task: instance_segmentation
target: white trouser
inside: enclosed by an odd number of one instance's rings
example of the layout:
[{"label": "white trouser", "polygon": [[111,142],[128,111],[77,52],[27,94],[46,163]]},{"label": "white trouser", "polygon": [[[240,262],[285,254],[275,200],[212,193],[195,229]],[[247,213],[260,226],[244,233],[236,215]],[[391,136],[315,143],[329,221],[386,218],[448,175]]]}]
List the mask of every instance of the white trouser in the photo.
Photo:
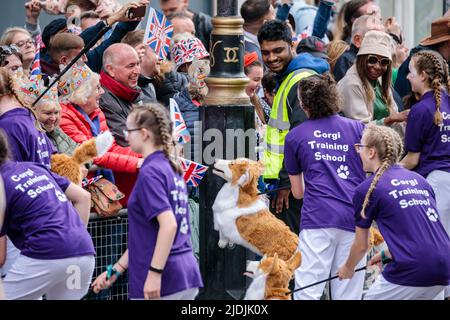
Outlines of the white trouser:
[{"label": "white trouser", "polygon": [[[436,197],[437,208],[439,214],[439,218],[444,228],[450,237],[450,173],[438,170],[434,170],[428,175],[427,180],[432,187]],[[450,285],[446,288],[444,293],[445,297],[450,297]]]},{"label": "white trouser", "polygon": [[8,271],[14,263],[17,258],[20,254],[20,250],[14,246],[14,245],[10,239],[6,236],[7,245],[6,250],[7,250],[6,255],[6,260],[2,268],[0,268],[0,273],[2,277],[5,277]]},{"label": "white trouser", "polygon": [[191,288],[176,293],[158,298],[152,300],[194,300],[197,295],[199,291],[199,289],[197,288]]},{"label": "white trouser", "polygon": [[381,275],[380,275],[375,282],[368,291],[363,300],[432,300],[442,292],[445,288],[445,286],[417,287],[405,286],[393,284],[389,282]]},{"label": "white trouser", "polygon": [[93,274],[95,263],[95,257],[91,255],[64,259],[40,260],[27,257],[20,254],[4,279],[4,288],[7,299],[16,300],[36,300],[46,294],[48,300],[79,300],[87,293]]},{"label": "white trouser", "polygon": [[[308,229],[300,231],[299,244],[298,248],[302,255],[302,262],[299,268],[295,272],[295,288],[297,289],[319,281],[335,275],[340,267],[344,264],[348,256],[355,237],[355,233],[334,228],[327,228],[325,229]],[[354,274],[353,279],[342,280],[336,279],[331,281],[330,286],[332,300],[361,300],[365,274],[364,270]],[[325,286],[325,282],[294,293],[294,300],[320,300]],[[358,264],[356,268],[363,267],[367,261],[365,256]]]}]

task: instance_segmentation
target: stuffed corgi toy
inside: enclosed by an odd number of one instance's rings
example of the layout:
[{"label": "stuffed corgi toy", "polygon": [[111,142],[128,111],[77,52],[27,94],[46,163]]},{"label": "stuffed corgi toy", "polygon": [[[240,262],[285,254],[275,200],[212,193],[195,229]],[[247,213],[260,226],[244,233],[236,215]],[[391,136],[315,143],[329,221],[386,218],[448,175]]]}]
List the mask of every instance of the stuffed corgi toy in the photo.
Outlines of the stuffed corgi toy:
[{"label": "stuffed corgi toy", "polygon": [[293,276],[295,270],[301,265],[301,254],[297,251],[288,261],[284,261],[276,254],[272,257],[264,257],[260,262],[256,261],[253,261],[247,264],[247,271],[245,275],[250,276],[253,280],[246,292],[244,300],[291,300],[291,295],[288,287],[289,283]]},{"label": "stuffed corgi toy", "polygon": [[243,158],[231,161],[217,160],[214,165],[213,173],[221,177],[227,181],[218,194],[212,207],[214,215],[214,229],[219,231],[219,244],[220,249],[237,243],[262,256],[264,255],[273,256],[277,254],[280,259],[287,261],[295,254],[298,244],[298,236],[293,233],[284,222],[274,216],[269,210],[263,197],[258,196],[257,182],[264,169],[262,163]]},{"label": "stuffed corgi toy", "polygon": [[110,131],[105,131],[96,137],[84,142],[74,150],[73,154],[71,157],[65,154],[54,154],[51,158],[51,170],[56,173],[67,178],[72,182],[81,186],[82,178],[83,180],[82,173],[80,166],[87,163],[96,157],[99,157],[106,153],[112,146],[114,140]]}]

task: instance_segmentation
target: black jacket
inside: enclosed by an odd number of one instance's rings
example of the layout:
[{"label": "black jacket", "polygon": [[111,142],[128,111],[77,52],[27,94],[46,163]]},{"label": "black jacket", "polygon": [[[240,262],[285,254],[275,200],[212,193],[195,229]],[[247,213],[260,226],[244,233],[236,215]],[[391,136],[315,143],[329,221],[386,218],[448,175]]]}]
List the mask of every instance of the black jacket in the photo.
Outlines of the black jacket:
[{"label": "black jacket", "polygon": [[359,49],[353,44],[351,44],[350,48],[340,56],[336,62],[333,72],[334,77],[336,81],[337,82],[341,80],[345,75],[348,70],[354,63],[356,59]]},{"label": "black jacket", "polygon": [[433,50],[432,47],[427,47],[419,45],[412,49],[411,49],[410,53],[408,57],[402,64],[399,68],[396,83],[395,81],[394,87],[398,94],[403,98],[411,93],[412,91],[410,83],[407,79],[407,76],[409,72],[409,64],[412,56],[416,53],[420,51],[427,50]]},{"label": "black jacket", "polygon": [[194,13],[193,20],[193,21],[195,28],[196,36],[203,44],[208,52],[209,52],[210,41],[210,37],[213,26],[212,25],[212,20],[210,16],[204,13],[200,12],[198,13]]},{"label": "black jacket", "polygon": [[157,100],[166,106],[169,106],[169,99],[172,98],[175,94],[184,90],[184,88],[187,88],[189,84],[188,78],[186,74],[181,73],[174,71],[165,74],[165,78],[161,84],[155,84],[155,88],[156,92]]},{"label": "black jacket", "polygon": [[157,100],[154,84],[154,79],[140,75],[138,79],[138,85],[141,89],[142,91],[142,101],[145,102],[156,102]]}]

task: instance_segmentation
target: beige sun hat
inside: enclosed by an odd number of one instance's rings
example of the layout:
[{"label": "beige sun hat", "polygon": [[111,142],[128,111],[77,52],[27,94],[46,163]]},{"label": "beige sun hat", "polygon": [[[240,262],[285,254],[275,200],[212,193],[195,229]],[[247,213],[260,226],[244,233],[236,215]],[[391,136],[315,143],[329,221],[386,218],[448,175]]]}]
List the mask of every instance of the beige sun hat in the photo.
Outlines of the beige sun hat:
[{"label": "beige sun hat", "polygon": [[372,31],[368,31],[365,35],[360,48],[357,55],[362,55],[373,54],[381,56],[392,59],[392,39],[386,32],[373,30]]}]

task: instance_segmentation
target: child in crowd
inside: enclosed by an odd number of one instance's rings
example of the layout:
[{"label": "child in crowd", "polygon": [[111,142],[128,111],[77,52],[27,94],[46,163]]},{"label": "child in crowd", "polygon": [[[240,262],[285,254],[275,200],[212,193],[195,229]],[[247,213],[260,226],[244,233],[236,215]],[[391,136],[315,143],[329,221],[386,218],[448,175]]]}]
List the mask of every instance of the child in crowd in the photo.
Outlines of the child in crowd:
[{"label": "child in crowd", "polygon": [[262,159],[263,142],[263,138],[265,134],[266,124],[267,123],[264,108],[265,101],[260,97],[259,97],[258,93],[261,87],[261,82],[263,75],[263,67],[259,61],[256,52],[246,53],[244,57],[244,71],[249,80],[246,89],[246,93],[255,109],[256,148],[257,151],[256,156],[256,160]]},{"label": "child in crowd", "polygon": [[369,262],[369,266],[392,258],[364,298],[368,300],[411,299],[432,299],[439,295],[450,282],[450,240],[440,221],[433,189],[422,176],[404,168],[396,163],[404,151],[400,136],[393,130],[387,127],[371,125],[366,128],[360,144],[355,145],[362,159],[364,171],[375,173],[357,187],[353,198],[356,226],[355,238],[346,262],[339,268],[338,275],[340,279],[351,279],[355,274],[355,267],[367,251],[369,227],[374,219],[389,249],[376,254]]},{"label": "child in crowd", "polygon": [[[450,109],[448,93],[449,83],[448,66],[438,52],[426,50],[417,53],[412,57],[409,67],[410,72],[407,77],[414,93],[420,97],[419,102],[413,106],[408,117],[405,140],[405,148],[408,153],[401,162],[405,167],[415,171],[427,179],[434,191],[440,220],[448,234],[450,234],[450,119]],[[445,297],[450,297],[450,288],[446,288]]]},{"label": "child in crowd", "polygon": [[198,288],[203,286],[198,265],[193,253],[190,238],[188,200],[185,184],[181,175],[181,170],[171,157],[173,152],[172,126],[166,111],[160,105],[149,104],[135,107],[127,119],[127,140],[134,151],[143,155],[145,159],[128,204],[129,228],[128,249],[114,266],[115,274],[108,280],[106,271],[96,279],[93,284],[94,291],[97,292],[109,286],[117,279],[117,275],[129,268],[129,298],[134,299],[172,299],[187,300],[194,299],[198,292]]},{"label": "child in crowd", "polygon": [[[6,200],[6,209],[4,219],[0,218],[4,222],[0,232],[1,237],[6,234],[20,251],[19,255],[4,279],[5,294],[8,299],[38,299],[45,294],[48,300],[57,299],[69,300],[74,299],[80,299],[87,293],[95,265],[95,252],[92,240],[86,229],[89,217],[90,205],[90,195],[80,187],[53,173],[43,164],[28,162],[16,162],[7,160],[9,149],[5,135],[0,131],[0,172],[4,185]],[[69,277],[78,277],[73,280]]]}]

